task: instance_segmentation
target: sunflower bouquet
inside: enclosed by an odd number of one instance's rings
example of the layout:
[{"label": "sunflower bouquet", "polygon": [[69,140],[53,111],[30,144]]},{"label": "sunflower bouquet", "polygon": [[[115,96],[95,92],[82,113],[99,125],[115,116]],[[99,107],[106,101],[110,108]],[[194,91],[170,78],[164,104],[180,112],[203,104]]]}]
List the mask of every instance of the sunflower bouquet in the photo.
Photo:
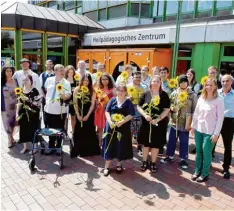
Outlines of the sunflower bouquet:
[{"label": "sunflower bouquet", "polygon": [[20,103],[21,100],[23,108],[25,109],[25,113],[22,113],[20,116],[18,116],[16,120],[18,121],[22,118],[24,114],[26,114],[28,121],[28,122],[30,121],[29,116],[29,115],[28,111],[35,112],[36,112],[27,105],[26,106],[25,96],[24,96],[22,88],[15,88],[14,91],[17,97],[17,99]]},{"label": "sunflower bouquet", "polygon": [[131,98],[131,100],[133,104],[137,104],[138,103],[138,99],[140,94],[136,88],[132,86],[130,87],[128,87],[127,90],[128,94]]},{"label": "sunflower bouquet", "polygon": [[168,80],[168,87],[171,89],[175,89],[176,88],[178,83],[178,79],[176,78],[172,78]]},{"label": "sunflower bouquet", "polygon": [[112,141],[113,137],[116,132],[118,141],[120,141],[122,136],[122,134],[120,132],[116,131],[116,124],[124,119],[124,116],[121,114],[116,114],[118,113],[114,114],[111,117],[111,118],[113,122],[113,123],[114,124],[110,125],[111,129],[113,129],[112,133],[104,133],[102,138],[104,138],[108,135],[112,136],[110,138],[110,140],[107,147],[105,151],[106,154]]},{"label": "sunflower bouquet", "polygon": [[102,108],[103,107],[109,102],[109,98],[107,94],[100,89],[99,88],[95,90],[97,97],[98,103],[101,104]]},{"label": "sunflower bouquet", "polygon": [[[146,114],[152,118],[152,120],[155,119],[160,116],[160,115],[152,113],[153,109],[159,110],[158,106],[160,103],[160,96],[156,96],[152,98],[150,102],[151,103],[145,103],[142,107],[142,108],[145,112]],[[149,143],[151,143],[152,126],[152,124],[150,124],[149,139]],[[157,124],[156,125],[157,127]]]},{"label": "sunflower bouquet", "polygon": [[79,83],[80,79],[80,75],[79,74],[75,74],[74,77],[75,83],[76,81],[76,87]]},{"label": "sunflower bouquet", "polygon": [[[75,98],[80,99],[81,103],[81,107],[80,108],[78,104],[75,104],[75,106],[77,106],[82,117],[83,117],[83,113],[84,105],[88,103],[89,101],[90,103],[90,99],[88,95],[90,94],[88,87],[84,86],[81,86],[80,90],[78,92],[75,96]],[[81,127],[83,127],[83,122],[81,122]]]},{"label": "sunflower bouquet", "polygon": [[127,83],[127,80],[129,76],[128,72],[125,70],[121,73],[121,78],[124,83]]},{"label": "sunflower bouquet", "polygon": [[206,82],[209,77],[210,76],[203,76],[201,79],[201,84],[204,86]]}]

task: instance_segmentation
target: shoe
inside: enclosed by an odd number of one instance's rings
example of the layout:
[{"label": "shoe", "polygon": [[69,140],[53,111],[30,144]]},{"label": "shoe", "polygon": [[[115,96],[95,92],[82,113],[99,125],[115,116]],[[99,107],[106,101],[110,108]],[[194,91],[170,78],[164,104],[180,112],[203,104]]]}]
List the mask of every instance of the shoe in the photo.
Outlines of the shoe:
[{"label": "shoe", "polygon": [[161,156],[164,154],[164,150],[165,149],[161,148],[160,147],[158,155]]},{"label": "shoe", "polygon": [[196,179],[201,175],[199,174],[194,173],[191,178],[192,181],[196,181]]},{"label": "shoe", "polygon": [[39,151],[36,149],[35,148],[32,152],[32,149],[29,153],[29,155],[35,154]]},{"label": "shoe", "polygon": [[181,160],[180,165],[182,168],[183,169],[188,169],[188,164],[185,160]]},{"label": "shoe", "polygon": [[225,171],[223,174],[223,178],[228,179],[230,179],[230,172],[229,171]]},{"label": "shoe", "polygon": [[204,182],[208,180],[209,176],[204,176],[206,177],[201,176],[197,178],[196,181],[200,183]]},{"label": "shoe", "polygon": [[116,166],[116,172],[117,174],[121,174],[123,170],[123,167],[121,166]]},{"label": "shoe", "polygon": [[148,167],[148,162],[147,161],[143,161],[141,168],[141,171],[146,171]]},{"label": "shoe", "polygon": [[47,155],[45,156],[51,155],[56,153],[56,150],[47,150],[44,154],[45,155]]},{"label": "shoe", "polygon": [[28,149],[24,149],[20,151],[20,154],[24,154],[29,151]]},{"label": "shoe", "polygon": [[13,142],[8,144],[8,148],[12,148],[16,143],[17,142]]},{"label": "shoe", "polygon": [[160,163],[170,163],[174,161],[174,158],[167,157],[165,158],[160,160]]},{"label": "shoe", "polygon": [[196,148],[194,148],[191,152],[192,154],[196,154]]},{"label": "shoe", "polygon": [[151,173],[156,173],[157,170],[156,163],[152,163],[151,161],[150,165],[150,169]]},{"label": "shoe", "polygon": [[109,168],[105,168],[104,171],[104,176],[108,176],[111,172],[111,169]]}]

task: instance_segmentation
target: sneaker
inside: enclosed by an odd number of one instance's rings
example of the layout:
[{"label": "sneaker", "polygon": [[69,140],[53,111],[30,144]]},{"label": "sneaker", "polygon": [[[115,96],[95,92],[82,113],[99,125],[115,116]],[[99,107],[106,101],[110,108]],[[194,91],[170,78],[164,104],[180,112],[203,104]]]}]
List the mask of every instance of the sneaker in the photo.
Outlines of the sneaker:
[{"label": "sneaker", "polygon": [[160,160],[160,163],[170,163],[174,161],[174,158],[168,157],[165,158]]},{"label": "sneaker", "polygon": [[188,169],[188,165],[186,161],[185,160],[181,160],[180,164],[183,170],[184,169]]},{"label": "sneaker", "polygon": [[230,179],[230,172],[229,171],[225,171],[223,174],[223,178],[228,179]]}]

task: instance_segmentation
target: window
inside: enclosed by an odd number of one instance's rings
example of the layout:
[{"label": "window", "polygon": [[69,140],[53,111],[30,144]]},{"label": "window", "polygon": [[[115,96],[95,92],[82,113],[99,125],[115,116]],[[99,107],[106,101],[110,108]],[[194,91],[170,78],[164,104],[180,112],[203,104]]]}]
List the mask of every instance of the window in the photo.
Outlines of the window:
[{"label": "window", "polygon": [[213,1],[205,0],[199,0],[198,3],[198,10],[201,11],[207,10],[211,10],[212,8]]},{"label": "window", "polygon": [[[99,1],[99,8],[101,9],[102,8],[106,8],[107,5],[107,1]],[[109,2],[108,3],[109,5]]]},{"label": "window", "polygon": [[107,13],[106,11],[108,10],[104,9],[100,9],[102,10],[99,10],[99,20],[106,20],[107,19],[107,15],[106,17]]},{"label": "window", "polygon": [[166,12],[167,15],[176,14],[178,9],[178,2],[176,1],[167,1],[167,5]]},{"label": "window", "polygon": [[97,21],[97,11],[94,11],[86,13],[84,15],[95,21]]},{"label": "window", "polygon": [[77,5],[78,7],[82,6],[82,1],[77,1]]},{"label": "window", "polygon": [[75,14],[75,7],[74,9],[68,10],[65,11],[68,12]]},{"label": "window", "polygon": [[132,3],[131,6],[131,16],[135,16],[138,17],[139,15],[139,3]]},{"label": "window", "polygon": [[23,30],[22,35],[22,48],[23,52],[25,51],[29,51],[40,52],[41,54],[42,44],[42,34],[40,33],[24,32]]},{"label": "window", "polygon": [[66,0],[65,2],[64,0],[64,9],[67,10],[73,9],[75,6],[75,1],[70,1]]},{"label": "window", "polygon": [[1,50],[10,50],[14,51],[14,31],[1,30]]},{"label": "window", "polygon": [[163,14],[164,5],[164,1],[160,1],[160,0],[158,2],[158,9],[157,16],[162,16]]},{"label": "window", "polygon": [[78,7],[77,10],[77,14],[82,14],[82,7]]},{"label": "window", "polygon": [[58,0],[58,10],[64,10],[63,3],[64,2],[60,0],[59,2]]},{"label": "window", "polygon": [[217,8],[223,8],[232,7],[232,1],[228,0],[230,1],[217,0],[216,7]]},{"label": "window", "polygon": [[222,56],[234,56],[234,46],[224,46],[224,55]]},{"label": "window", "polygon": [[182,3],[182,13],[190,12],[194,11],[194,0],[184,0]]},{"label": "window", "polygon": [[108,6],[110,6],[108,7],[113,6],[125,3],[128,1],[124,0],[118,1],[112,0],[110,1],[108,1]]},{"label": "window", "polygon": [[50,8],[57,9],[57,1],[50,1],[48,4],[49,9]]},{"label": "window", "polygon": [[148,4],[141,4],[141,17],[148,18],[150,17],[150,5]]},{"label": "window", "polygon": [[48,51],[53,52],[61,52],[62,54],[63,50],[63,37],[55,35],[48,34],[47,37],[47,39]]},{"label": "window", "polygon": [[98,1],[96,0],[90,0],[88,1],[83,1],[83,10],[85,13],[90,11],[97,10],[98,6]]},{"label": "window", "polygon": [[112,18],[122,17],[126,17],[126,4],[117,6],[113,7],[110,7],[109,10],[109,16],[110,20]]}]

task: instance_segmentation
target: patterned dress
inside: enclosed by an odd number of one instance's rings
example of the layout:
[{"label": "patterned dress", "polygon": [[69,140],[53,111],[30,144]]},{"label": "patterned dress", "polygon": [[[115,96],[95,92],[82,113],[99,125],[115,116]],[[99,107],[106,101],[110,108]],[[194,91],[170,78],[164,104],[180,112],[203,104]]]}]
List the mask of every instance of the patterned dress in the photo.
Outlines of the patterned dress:
[{"label": "patterned dress", "polygon": [[[2,102],[3,102],[1,107],[2,109],[2,113],[1,111],[3,125],[5,130],[7,134],[11,134],[13,131],[14,127],[16,124],[16,108],[17,100],[14,90],[17,87],[15,86],[11,87],[6,85],[2,87]],[[5,109],[3,109],[3,104],[5,105]]]}]

